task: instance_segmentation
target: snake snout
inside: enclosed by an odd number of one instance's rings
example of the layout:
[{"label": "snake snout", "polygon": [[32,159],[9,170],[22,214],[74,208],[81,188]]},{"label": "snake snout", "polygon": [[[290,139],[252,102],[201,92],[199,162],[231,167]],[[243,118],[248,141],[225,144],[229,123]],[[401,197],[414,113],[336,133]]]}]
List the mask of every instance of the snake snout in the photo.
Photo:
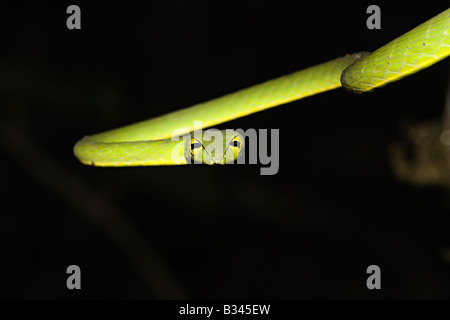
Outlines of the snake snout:
[{"label": "snake snout", "polygon": [[210,164],[213,165],[224,165],[225,163],[224,159],[222,158],[214,158],[212,163]]}]

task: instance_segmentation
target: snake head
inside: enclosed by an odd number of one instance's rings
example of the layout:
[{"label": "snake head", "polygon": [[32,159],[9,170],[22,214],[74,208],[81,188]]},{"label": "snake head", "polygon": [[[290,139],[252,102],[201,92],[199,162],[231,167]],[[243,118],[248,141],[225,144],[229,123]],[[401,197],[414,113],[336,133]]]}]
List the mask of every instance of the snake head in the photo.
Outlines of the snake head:
[{"label": "snake head", "polygon": [[244,140],[241,134],[233,130],[222,130],[211,129],[207,130],[199,131],[194,132],[187,136],[185,148],[185,156],[190,162],[207,164],[211,165],[218,164],[224,164],[231,163],[238,159],[244,149]]}]

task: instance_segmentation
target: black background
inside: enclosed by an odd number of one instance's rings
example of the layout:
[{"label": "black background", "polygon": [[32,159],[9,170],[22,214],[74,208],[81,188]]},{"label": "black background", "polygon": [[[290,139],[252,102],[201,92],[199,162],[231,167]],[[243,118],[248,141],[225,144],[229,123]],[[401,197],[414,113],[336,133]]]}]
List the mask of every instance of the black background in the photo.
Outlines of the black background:
[{"label": "black background", "polygon": [[[387,148],[399,135],[399,126],[403,119],[432,120],[440,118],[445,101],[448,62],[439,63],[417,74],[373,93],[357,96],[338,89],[227,123],[218,128],[280,129],[280,169],[275,176],[260,176],[260,165],[156,167],[142,168],[94,168],[81,165],[72,154],[73,144],[83,136],[146,119],[216,97],[291,72],[353,52],[373,50],[448,8],[447,0],[423,4],[405,2],[394,5],[380,2],[382,30],[367,30],[366,25],[368,2],[274,1],[145,2],[10,2],[0,4],[0,249],[0,298],[149,298],[240,299],[357,298],[450,298],[450,265],[446,253],[450,248],[450,219],[447,190],[435,187],[419,188],[397,182],[389,166]],[[82,290],[72,292],[66,288],[66,268],[73,263],[82,267]],[[366,288],[366,268],[374,263],[382,269],[382,290],[371,291]],[[66,7],[77,3],[81,9],[81,30],[66,29]]]}]

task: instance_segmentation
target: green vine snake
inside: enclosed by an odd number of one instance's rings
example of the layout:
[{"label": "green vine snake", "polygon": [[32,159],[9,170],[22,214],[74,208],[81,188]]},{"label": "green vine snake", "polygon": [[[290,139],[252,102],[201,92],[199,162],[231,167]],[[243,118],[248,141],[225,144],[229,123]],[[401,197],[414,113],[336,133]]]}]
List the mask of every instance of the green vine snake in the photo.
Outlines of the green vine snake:
[{"label": "green vine snake", "polygon": [[[74,154],[83,164],[99,166],[137,166],[189,164],[193,161],[209,164],[224,164],[235,160],[242,152],[244,145],[244,138],[237,132],[230,130],[222,135],[223,139],[204,139],[202,129],[299,99],[343,86],[347,90],[357,93],[366,92],[414,73],[431,65],[447,57],[450,53],[450,8],[396,39],[390,42],[372,53],[365,52],[348,55],[290,74],[202,103],[148,120],[83,138],[74,145]],[[200,129],[194,124],[198,121],[202,122]]]}]

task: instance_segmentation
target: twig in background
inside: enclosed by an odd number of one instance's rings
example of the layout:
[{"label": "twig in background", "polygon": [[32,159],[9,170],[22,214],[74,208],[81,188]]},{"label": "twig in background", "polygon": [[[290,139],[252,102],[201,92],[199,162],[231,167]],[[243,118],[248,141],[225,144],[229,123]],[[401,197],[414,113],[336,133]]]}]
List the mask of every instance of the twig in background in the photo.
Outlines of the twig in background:
[{"label": "twig in background", "polygon": [[34,143],[30,137],[13,127],[5,123],[0,123],[0,141],[5,152],[14,159],[34,178],[66,202],[76,212],[84,216],[101,229],[120,249],[127,256],[139,274],[152,289],[157,299],[181,299],[185,298],[183,291],[162,259],[130,221],[124,217],[116,207],[107,199],[94,189],[91,188],[75,176]]}]

